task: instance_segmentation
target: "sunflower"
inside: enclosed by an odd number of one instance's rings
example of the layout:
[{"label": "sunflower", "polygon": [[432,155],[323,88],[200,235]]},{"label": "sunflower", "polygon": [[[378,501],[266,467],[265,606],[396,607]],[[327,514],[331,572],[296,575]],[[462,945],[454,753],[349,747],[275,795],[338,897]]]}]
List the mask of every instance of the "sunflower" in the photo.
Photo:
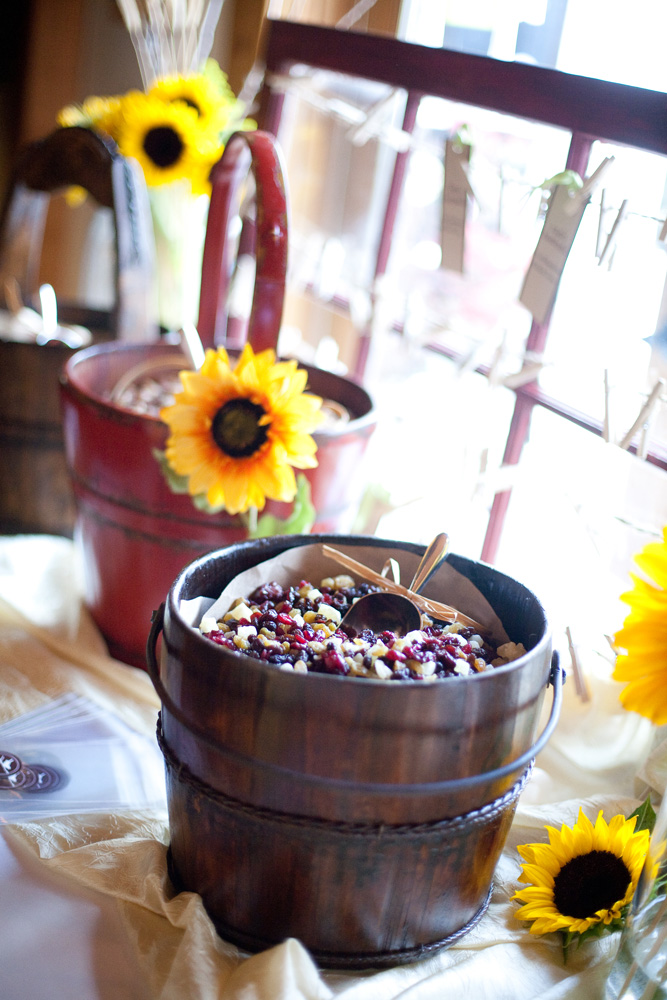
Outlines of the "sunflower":
[{"label": "sunflower", "polygon": [[118,133],[115,137],[122,155],[138,160],[148,185],[155,186],[181,179],[190,179],[194,193],[201,193],[207,181],[207,173],[210,168],[210,154],[203,158],[197,149],[197,111],[181,102],[169,103],[134,90],[124,97],[118,117]]},{"label": "sunflower", "polygon": [[234,116],[238,103],[224,76],[225,88],[223,93],[210,77],[204,74],[194,74],[187,76],[178,76],[159,78],[148,91],[149,96],[157,98],[167,103],[178,103],[194,109],[197,115],[197,124],[202,136],[206,141],[219,145],[221,135],[229,122]]},{"label": "sunflower", "polygon": [[118,115],[121,107],[122,99],[118,97],[104,98],[94,96],[88,98],[80,105],[68,105],[57,114],[57,123],[63,127],[77,126],[86,127],[92,127],[99,131],[104,131],[115,139],[118,131]]},{"label": "sunflower", "polygon": [[316,445],[311,433],[321,421],[321,398],[305,393],[307,373],[297,367],[296,361],[276,362],[274,351],[266,350],[257,354],[246,344],[233,370],[224,349],[208,350],[201,370],[179,373],[183,391],[176,394],[174,404],[161,410],[161,418],[170,428],[165,454],[167,463],[176,475],[187,478],[187,490],[193,498],[204,495],[212,510],[226,509],[231,514],[243,513],[252,508],[262,510],[266,499],[291,501],[297,492],[293,468],[302,469],[316,467]]},{"label": "sunflower", "polygon": [[614,679],[627,683],[619,697],[625,708],[648,718],[657,725],[667,724],[667,526],[663,531],[663,541],[648,543],[634,559],[638,566],[655,582],[656,586],[631,573],[634,589],[620,596],[622,600],[632,609],[614,638],[615,647],[627,651],[618,655],[613,675]]},{"label": "sunflower", "polygon": [[650,830],[644,829],[634,832],[638,816],[615,815],[608,826],[600,810],[594,826],[580,808],[578,822],[571,828],[563,824],[560,831],[548,826],[549,844],[534,843],[517,847],[525,862],[519,881],[530,884],[512,897],[523,904],[516,914],[518,919],[533,921],[530,932],[536,935],[559,931],[569,936],[618,926],[635,891],[649,845]]}]

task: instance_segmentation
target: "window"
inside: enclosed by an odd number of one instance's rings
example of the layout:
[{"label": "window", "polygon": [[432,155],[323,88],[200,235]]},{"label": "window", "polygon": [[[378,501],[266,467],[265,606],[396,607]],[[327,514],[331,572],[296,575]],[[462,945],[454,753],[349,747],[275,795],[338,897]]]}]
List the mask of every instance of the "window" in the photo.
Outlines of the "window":
[{"label": "window", "polygon": [[[569,594],[584,581],[598,581],[606,597],[626,590],[631,556],[666,520],[667,414],[660,379],[667,376],[667,356],[661,340],[667,267],[662,228],[667,210],[664,128],[667,101],[661,94],[583,80],[518,62],[502,63],[458,51],[418,51],[389,39],[350,34],[339,48],[328,30],[276,22],[270,30],[267,84],[275,97],[265,105],[265,127],[278,127],[292,193],[292,271],[285,337],[317,363],[340,364],[366,379],[382,416],[369,464],[372,482],[360,529],[424,542],[445,527],[456,551],[486,559],[555,596]],[[587,206],[567,260],[551,315],[537,323],[519,300],[522,281],[541,232],[548,203],[544,181],[568,167],[587,177],[607,158],[611,161]],[[473,138],[468,177],[475,198],[468,201],[463,273],[440,266],[444,143],[456,135]],[[614,421],[613,441],[625,438],[656,386],[652,417],[631,435],[630,452],[602,440],[607,415]],[[598,599],[557,602],[589,616]],[[572,23],[564,19],[556,62],[568,49]]]}]

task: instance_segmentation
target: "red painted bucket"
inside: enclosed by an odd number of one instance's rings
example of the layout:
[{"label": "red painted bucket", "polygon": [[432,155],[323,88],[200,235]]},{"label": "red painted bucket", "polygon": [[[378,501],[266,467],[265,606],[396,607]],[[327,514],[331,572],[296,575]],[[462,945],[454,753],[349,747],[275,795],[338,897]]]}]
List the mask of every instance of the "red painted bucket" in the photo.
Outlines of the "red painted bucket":
[{"label": "red painted bucket", "polygon": [[[82,555],[85,599],[114,657],[145,668],[145,645],[152,611],[162,602],[177,573],[196,556],[244,538],[247,534],[239,519],[223,513],[212,515],[196,510],[189,495],[175,495],[168,487],[152,451],[164,449],[169,430],[158,418],[132,412],[112,400],[113,389],[138,365],[188,367],[178,346],[164,344],[128,345],[112,343],[77,352],[65,366],[61,388],[66,454],[77,506],[75,537]],[[257,274],[248,340],[257,351],[276,344],[280,325],[286,266],[286,199],[277,151],[272,139],[262,133],[241,133],[228,142],[214,182],[205,252],[200,326],[205,344],[212,345],[228,262],[228,241],[220,238],[245,165],[240,150],[250,151],[257,184]],[[360,500],[364,481],[359,465],[377,420],[367,391],[346,378],[306,365],[309,391],[342,405],[351,418],[316,432],[318,467],[306,472],[317,517],[315,531],[349,531]],[[286,504],[268,504],[266,509],[284,518],[290,509]]]}]

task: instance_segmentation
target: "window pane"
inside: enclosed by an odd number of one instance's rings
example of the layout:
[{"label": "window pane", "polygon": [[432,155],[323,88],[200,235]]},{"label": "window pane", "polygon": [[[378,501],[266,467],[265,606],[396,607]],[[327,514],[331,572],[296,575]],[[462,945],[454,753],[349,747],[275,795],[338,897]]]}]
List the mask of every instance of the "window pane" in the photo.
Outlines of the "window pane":
[{"label": "window pane", "polygon": [[593,0],[530,0],[509,4],[490,0],[405,0],[400,34],[405,40],[432,47],[444,48],[511,61],[521,61],[570,73],[662,91],[667,90],[667,70],[664,57],[664,39],[667,35],[667,6],[663,0],[641,0],[615,8]]}]

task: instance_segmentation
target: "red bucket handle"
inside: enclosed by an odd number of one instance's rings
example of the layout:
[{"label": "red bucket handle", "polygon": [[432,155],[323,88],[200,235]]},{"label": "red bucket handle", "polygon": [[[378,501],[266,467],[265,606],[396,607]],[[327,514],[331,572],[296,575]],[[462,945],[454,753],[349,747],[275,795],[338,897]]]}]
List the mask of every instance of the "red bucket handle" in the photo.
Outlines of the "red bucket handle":
[{"label": "red bucket handle", "polygon": [[282,316],[287,263],[287,198],[280,154],[275,140],[269,133],[260,130],[252,132],[235,132],[228,141],[221,158],[214,167],[211,175],[212,189],[203,255],[198,330],[204,347],[209,348],[226,341],[226,303],[232,264],[229,236],[229,223],[240,202],[242,185],[250,169],[254,175],[256,187],[255,283],[247,339],[255,351],[271,348],[276,349]]}]

